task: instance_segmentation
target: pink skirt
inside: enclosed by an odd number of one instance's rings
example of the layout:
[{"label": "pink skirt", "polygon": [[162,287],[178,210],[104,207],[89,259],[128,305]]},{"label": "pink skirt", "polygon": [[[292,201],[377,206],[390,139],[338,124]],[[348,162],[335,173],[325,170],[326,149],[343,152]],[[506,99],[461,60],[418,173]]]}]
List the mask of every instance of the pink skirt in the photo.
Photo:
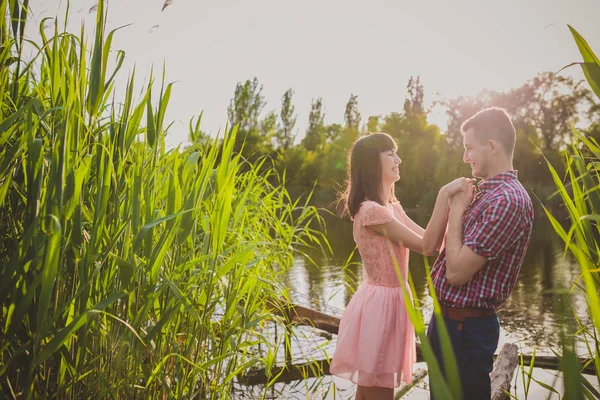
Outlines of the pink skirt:
[{"label": "pink skirt", "polygon": [[349,380],[361,386],[396,388],[403,382],[409,383],[412,378],[412,371],[416,358],[416,346],[414,329],[407,312],[402,289],[397,287],[378,286],[364,282],[359,288],[348,305],[341,319],[335,352],[330,365],[330,373]]}]

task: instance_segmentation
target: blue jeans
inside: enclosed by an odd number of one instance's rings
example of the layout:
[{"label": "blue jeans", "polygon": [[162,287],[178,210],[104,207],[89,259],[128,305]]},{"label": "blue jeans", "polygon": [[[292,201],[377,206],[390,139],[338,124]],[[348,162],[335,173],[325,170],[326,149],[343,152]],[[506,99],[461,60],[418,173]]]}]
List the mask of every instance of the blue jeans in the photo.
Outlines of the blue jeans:
[{"label": "blue jeans", "polygon": [[[499,321],[496,315],[488,317],[468,318],[462,323],[443,317],[449,334],[459,370],[463,399],[468,400],[489,400],[491,396],[491,387],[489,375],[493,367],[493,356],[497,347],[499,338]],[[443,361],[442,351],[434,315],[428,327],[427,335],[431,343],[433,351],[445,377],[447,377]],[[437,383],[430,378],[430,390]],[[430,399],[434,400],[433,390]]]}]

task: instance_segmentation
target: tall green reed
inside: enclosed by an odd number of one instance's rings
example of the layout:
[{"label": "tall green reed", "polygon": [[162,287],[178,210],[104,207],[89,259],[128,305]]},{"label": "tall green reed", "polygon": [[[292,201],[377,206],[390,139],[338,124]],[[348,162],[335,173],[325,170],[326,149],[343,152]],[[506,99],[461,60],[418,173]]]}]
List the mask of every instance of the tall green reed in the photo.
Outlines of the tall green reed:
[{"label": "tall green reed", "polygon": [[[298,243],[320,244],[322,239],[307,226],[321,219],[315,209],[292,201],[283,187],[271,184],[274,172],[262,165],[249,165],[233,151],[236,129],[221,139],[167,151],[165,144],[165,115],[172,87],[163,78],[158,95],[153,80],[137,97],[134,72],[129,75],[123,99],[116,99],[114,89],[125,54],[116,52],[113,69],[109,69],[114,31],[105,33],[106,10],[104,1],[99,1],[93,46],[88,47],[84,28],[79,36],[60,31],[55,23],[53,36],[47,37],[40,22],[41,43],[29,42],[38,52],[29,62],[22,57],[23,35],[28,8],[27,1],[0,0],[0,9],[7,17],[0,19],[0,226],[0,297],[1,305],[0,384],[5,395],[12,398],[226,398],[236,376],[251,366],[268,362],[252,349],[258,344],[274,347],[261,332],[267,300],[285,295],[276,283],[278,275],[293,262],[292,247]],[[199,123],[190,125],[190,138],[200,137]]]},{"label": "tall green reed", "polygon": [[[410,271],[407,277],[403,275],[394,252],[388,241],[397,276],[401,285],[404,300],[410,320],[414,327],[415,333],[420,343],[420,347],[423,359],[427,363],[429,379],[437,383],[429,388],[437,398],[446,400],[462,399],[463,395],[457,361],[451,341],[432,280],[428,259],[424,256],[424,262],[429,292],[433,300],[433,313],[431,322],[435,320],[444,361],[441,366],[436,357],[427,333],[427,328],[421,312],[421,307]],[[408,287],[403,284],[408,281]]]},{"label": "tall green reed", "polygon": [[[568,215],[568,229],[545,208],[546,213],[557,233],[565,244],[565,253],[571,253],[580,268],[581,273],[578,280],[558,294],[558,304],[570,304],[570,296],[576,293],[583,295],[586,301],[589,321],[585,322],[578,318],[572,306],[562,308],[561,315],[563,323],[560,330],[561,344],[561,352],[554,352],[560,360],[560,369],[563,374],[564,389],[563,398],[574,399],[586,399],[600,398],[600,393],[597,388],[600,383],[600,342],[597,335],[600,330],[600,300],[599,296],[600,282],[600,250],[599,246],[600,234],[600,172],[598,168],[600,164],[600,147],[594,139],[588,138],[573,128],[571,146],[565,153],[567,166],[565,179],[559,175],[548,160],[548,167]],[[580,65],[589,84],[596,95],[600,97],[600,62],[586,41],[576,30],[568,26],[584,60],[570,65]],[[596,376],[591,378],[582,374],[582,369],[591,363],[595,365]],[[584,344],[584,354],[577,350],[577,343]],[[524,375],[532,376],[531,367],[527,373],[522,366]],[[579,356],[587,360],[582,365]]]}]

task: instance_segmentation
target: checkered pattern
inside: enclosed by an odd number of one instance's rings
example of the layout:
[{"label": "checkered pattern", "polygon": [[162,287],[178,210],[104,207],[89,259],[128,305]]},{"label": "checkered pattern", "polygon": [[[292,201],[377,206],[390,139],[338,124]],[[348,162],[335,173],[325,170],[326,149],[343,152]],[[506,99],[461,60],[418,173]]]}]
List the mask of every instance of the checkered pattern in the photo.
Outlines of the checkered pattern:
[{"label": "checkered pattern", "polygon": [[534,216],[531,199],[517,178],[517,171],[508,171],[479,184],[479,190],[473,202],[466,210],[463,219],[463,243],[476,253],[486,258],[487,262],[483,266],[471,279],[468,283],[460,287],[449,285],[446,279],[446,258],[445,249],[441,252],[432,269],[432,277],[437,296],[441,304],[450,307],[470,307],[498,309],[505,303],[514,286],[529,243]]}]

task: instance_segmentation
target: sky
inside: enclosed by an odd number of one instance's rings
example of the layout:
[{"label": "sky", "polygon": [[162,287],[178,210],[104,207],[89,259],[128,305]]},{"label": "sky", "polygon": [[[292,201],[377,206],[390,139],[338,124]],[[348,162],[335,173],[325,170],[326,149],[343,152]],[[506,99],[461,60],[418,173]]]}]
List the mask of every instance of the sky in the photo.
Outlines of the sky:
[{"label": "sky", "polygon": [[[125,51],[127,59],[118,83],[117,94],[122,93],[128,72],[136,65],[136,81],[147,81],[151,68],[160,75],[166,64],[166,80],[174,84],[166,120],[174,122],[166,143],[173,145],[187,140],[189,119],[203,112],[202,130],[215,135],[227,125],[227,109],[237,83],[257,76],[267,103],[264,112],[280,109],[282,95],[289,87],[294,90],[293,102],[297,115],[297,142],[304,135],[312,100],[322,96],[327,123],[342,123],[345,105],[352,93],[357,95],[363,123],[372,115],[383,115],[402,110],[408,79],[419,75],[424,86],[426,104],[437,99],[476,94],[483,89],[507,90],[519,86],[542,71],[557,71],[581,57],[567,26],[574,26],[600,56],[600,0],[419,0],[343,0],[308,0],[298,1],[276,0],[234,1],[174,0],[161,12],[165,0],[108,0],[107,30],[132,24],[115,32],[112,49]],[[58,17],[63,24],[66,0],[35,0],[30,2],[32,10],[26,36],[35,40],[39,23],[45,16]],[[95,21],[94,0],[71,0],[67,30],[79,34],[82,22],[91,34]],[[445,128],[443,110],[437,109],[429,120]],[[560,73],[582,79],[580,68],[576,66]]]}]

